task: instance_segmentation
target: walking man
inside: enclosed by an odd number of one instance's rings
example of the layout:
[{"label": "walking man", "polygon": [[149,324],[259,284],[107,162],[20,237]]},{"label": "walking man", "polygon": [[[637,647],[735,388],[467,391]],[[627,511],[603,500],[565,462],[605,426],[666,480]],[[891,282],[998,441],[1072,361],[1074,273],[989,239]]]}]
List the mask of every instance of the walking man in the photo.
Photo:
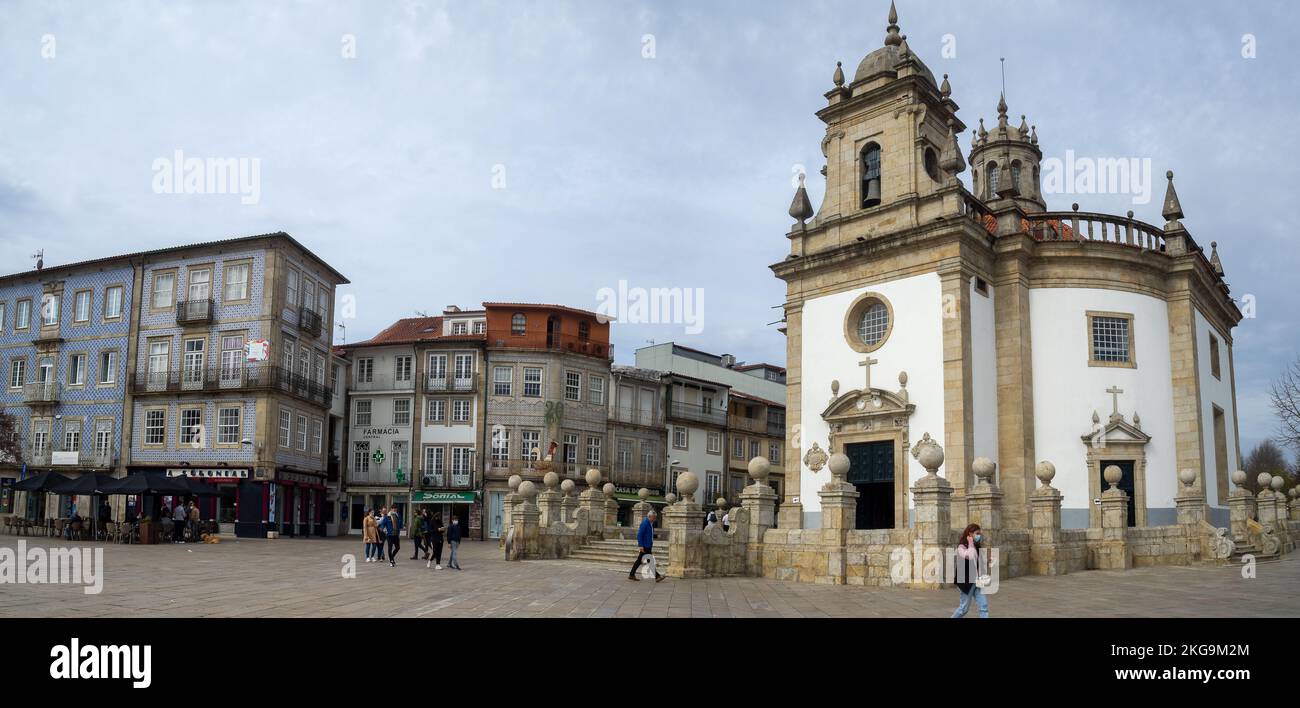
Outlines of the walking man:
[{"label": "walking man", "polygon": [[387,544],[390,567],[395,567],[395,560],[400,547],[401,518],[395,506],[380,520],[380,529],[384,534]]},{"label": "walking man", "polygon": [[183,544],[185,541],[185,530],[187,514],[184,504],[178,499],[175,503],[172,515],[175,540]]},{"label": "walking man", "polygon": [[644,558],[649,557],[647,563],[654,574],[656,583],[661,581],[665,578],[658,573],[654,556],[652,551],[653,541],[654,522],[657,516],[656,511],[650,510],[642,521],[637,533],[637,541],[639,549],[639,554],[629,574],[628,580],[640,581],[637,572],[641,565]]},{"label": "walking man", "polygon": [[449,567],[457,570],[461,570],[458,560],[458,550],[462,535],[462,531],[457,516],[453,514],[451,517],[451,523],[447,530],[447,539],[450,546],[450,552]]}]

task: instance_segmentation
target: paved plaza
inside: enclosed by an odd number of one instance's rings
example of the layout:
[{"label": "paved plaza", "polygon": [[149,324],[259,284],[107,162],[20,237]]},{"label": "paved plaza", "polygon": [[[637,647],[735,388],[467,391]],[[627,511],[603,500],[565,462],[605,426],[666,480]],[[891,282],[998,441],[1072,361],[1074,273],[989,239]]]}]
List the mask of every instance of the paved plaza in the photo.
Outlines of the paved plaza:
[{"label": "paved plaza", "polygon": [[[946,617],[954,608],[958,593],[950,588],[937,591],[825,586],[742,577],[630,582],[625,569],[580,561],[504,561],[495,542],[465,542],[461,551],[463,571],[426,569],[424,562],[408,561],[411,545],[405,541],[398,565],[357,562],[355,578],[343,578],[343,555],[362,553],[361,542],[354,539],[229,540],[215,545],[130,546],[74,543],[104,548],[105,577],[102,593],[93,596],[72,585],[0,585],[0,617],[789,617]],[[1257,565],[1257,578],[1243,580],[1239,567],[1167,567],[1114,571],[1090,571],[1064,576],[1029,576],[1002,582],[998,592],[989,599],[995,617],[1300,617],[1300,553],[1283,560]],[[50,539],[26,538],[29,547],[50,545]],[[3,536],[0,547],[14,548],[19,538]]]}]

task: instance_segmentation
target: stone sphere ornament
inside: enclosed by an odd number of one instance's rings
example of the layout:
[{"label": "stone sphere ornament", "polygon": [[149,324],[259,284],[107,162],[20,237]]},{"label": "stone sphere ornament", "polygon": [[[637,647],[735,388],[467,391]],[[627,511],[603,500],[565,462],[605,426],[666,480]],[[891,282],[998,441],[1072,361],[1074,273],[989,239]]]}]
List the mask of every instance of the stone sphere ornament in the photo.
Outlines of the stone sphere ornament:
[{"label": "stone sphere ornament", "polygon": [[1112,489],[1116,488],[1116,485],[1122,480],[1122,471],[1117,465],[1108,465],[1103,472],[1105,481],[1110,484]]},{"label": "stone sphere ornament", "polygon": [[1266,472],[1262,472],[1257,476],[1257,480],[1258,485],[1262,490],[1270,487],[1272,479],[1272,475]]},{"label": "stone sphere ornament", "polygon": [[612,483],[606,483],[602,488],[603,493],[606,498],[613,498],[616,491],[616,486]]},{"label": "stone sphere ornament", "polygon": [[750,477],[758,483],[765,483],[769,476],[771,464],[766,457],[759,456],[751,459],[748,464],[748,472]]},{"label": "stone sphere ornament", "polygon": [[996,469],[996,465],[989,457],[976,457],[972,463],[972,471],[979,480],[984,483],[991,483]]},{"label": "stone sphere ornament", "polygon": [[593,468],[589,468],[585,474],[585,479],[589,487],[594,488],[599,486],[601,478],[601,474],[600,470]]},{"label": "stone sphere ornament", "polygon": [[1188,487],[1192,487],[1196,479],[1196,474],[1194,470],[1190,468],[1183,468],[1178,473],[1178,478],[1182,483],[1184,485]]},{"label": "stone sphere ornament", "polygon": [[1040,461],[1035,468],[1035,475],[1040,482],[1045,486],[1050,486],[1051,481],[1055,478],[1056,470],[1055,465],[1049,461]]},{"label": "stone sphere ornament", "polygon": [[560,484],[560,488],[566,496],[570,495],[573,490],[575,485],[572,479],[564,479]]},{"label": "stone sphere ornament", "polygon": [[637,495],[641,502],[645,502],[650,495],[649,489],[643,487],[638,490]]},{"label": "stone sphere ornament", "polygon": [[560,484],[559,476],[556,472],[552,471],[544,474],[543,482],[548,489],[548,490],[552,490]]},{"label": "stone sphere ornament", "polygon": [[1233,484],[1240,488],[1244,489],[1248,479],[1248,474],[1243,470],[1238,469],[1232,473],[1231,478]]},{"label": "stone sphere ornament", "polygon": [[831,455],[827,463],[833,479],[841,482],[846,481],[848,472],[851,466],[849,458],[844,453],[836,453]]},{"label": "stone sphere ornament", "polygon": [[1298,493],[1296,488],[1293,487],[1287,491],[1287,494],[1290,498],[1295,499]]},{"label": "stone sphere ornament", "polygon": [[1278,475],[1273,477],[1270,484],[1271,488],[1276,492],[1281,491],[1281,490],[1285,484],[1285,480],[1282,476]]},{"label": "stone sphere ornament", "polygon": [[536,486],[532,481],[526,480],[520,483],[518,487],[518,493],[524,497],[528,501],[535,499],[538,493]]},{"label": "stone sphere ornament", "polygon": [[674,493],[670,492],[665,495],[665,500],[669,505],[674,504],[678,501],[678,496]]},{"label": "stone sphere ornament", "polygon": [[523,479],[520,475],[516,474],[509,477],[508,482],[508,487],[513,491],[517,492],[520,486],[523,481]]},{"label": "stone sphere ornament", "polygon": [[715,506],[720,509],[725,508],[727,503],[725,498],[719,496],[715,501]]},{"label": "stone sphere ornament", "polygon": [[698,489],[699,485],[698,477],[693,472],[687,471],[681,473],[677,479],[676,487],[684,497],[692,497]]}]

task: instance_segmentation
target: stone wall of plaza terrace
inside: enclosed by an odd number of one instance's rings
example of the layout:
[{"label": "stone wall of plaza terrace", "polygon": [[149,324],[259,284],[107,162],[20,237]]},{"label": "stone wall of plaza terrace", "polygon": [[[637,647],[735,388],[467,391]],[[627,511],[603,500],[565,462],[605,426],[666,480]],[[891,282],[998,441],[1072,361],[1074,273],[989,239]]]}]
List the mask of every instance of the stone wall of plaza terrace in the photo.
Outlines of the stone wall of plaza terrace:
[{"label": "stone wall of plaza terrace", "polygon": [[[1228,289],[1217,241],[1204,249],[1190,231],[1170,171],[1156,226],[1131,213],[1113,216],[1079,209],[1049,212],[1042,192],[1040,132],[999,98],[989,126],[981,119],[967,152],[958,141],[966,131],[948,77],[938,80],[903,38],[895,9],[890,9],[883,44],[863,57],[852,76],[828,60],[829,90],[817,117],[824,122],[825,197],[815,209],[802,184],[790,204],[789,254],[770,268],[787,286],[788,416],[799,429],[784,460],[786,478],[778,526],[803,543],[828,525],[821,491],[828,482],[827,456],[842,452],[853,461],[847,482],[858,494],[857,513],[846,532],[904,531],[919,523],[914,487],[928,475],[912,451],[926,432],[946,450],[945,477],[952,486],[950,526],[958,530],[974,517],[975,461],[985,457],[994,464],[993,482],[1001,491],[1002,528],[1027,535],[1033,528],[1036,463],[1054,463],[1067,539],[1101,534],[1105,512],[1105,469],[1116,466],[1127,502],[1121,520],[1138,535],[1178,526],[1189,493],[1200,499],[1205,521],[1221,528],[1230,524],[1232,472],[1240,466],[1231,332],[1242,316]],[[960,179],[969,170],[970,190]]]},{"label": "stone wall of plaza terrace", "polygon": [[[0,460],[0,515],[37,513],[25,507],[28,495],[14,495],[12,485],[22,474],[24,462],[28,475],[54,469],[73,476],[86,472],[111,473],[119,468],[132,303],[136,300],[133,270],[129,263],[110,261],[43,269],[0,278],[0,370],[5,378],[0,388],[0,408],[14,419],[24,454],[23,460]],[[50,498],[47,514],[60,514],[59,499]],[[43,325],[43,311],[54,324]]]}]

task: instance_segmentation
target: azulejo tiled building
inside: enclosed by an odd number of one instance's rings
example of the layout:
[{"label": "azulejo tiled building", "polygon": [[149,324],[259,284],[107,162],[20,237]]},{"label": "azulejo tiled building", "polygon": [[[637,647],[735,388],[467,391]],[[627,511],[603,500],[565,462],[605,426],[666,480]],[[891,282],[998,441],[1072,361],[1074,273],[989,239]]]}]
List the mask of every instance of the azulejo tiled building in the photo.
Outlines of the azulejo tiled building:
[{"label": "azulejo tiled building", "polygon": [[[0,315],[6,329],[0,342],[7,377],[4,410],[20,420],[23,460],[7,461],[0,473],[10,483],[21,474],[55,470],[69,474],[157,472],[201,478],[218,486],[221,495],[200,500],[203,518],[218,521],[223,532],[246,536],[322,534],[331,514],[324,497],[329,442],[330,372],[334,290],[348,279],[287,234],[275,233],[147,251],[22,273],[0,279]],[[10,507],[7,512],[39,517],[65,514],[76,498],[51,496],[44,509]],[[133,512],[119,507],[114,518]]]},{"label": "azulejo tiled building", "polygon": [[[848,480],[858,493],[856,529],[907,528],[914,506],[908,489],[926,473],[910,451],[927,432],[946,450],[945,476],[954,488],[952,526],[964,526],[974,460],[983,456],[995,462],[1007,527],[1028,528],[1037,460],[1055,463],[1064,528],[1099,528],[1105,467],[1116,465],[1129,500],[1126,525],[1141,528],[1175,523],[1179,470],[1191,470],[1210,521],[1227,524],[1230,474],[1239,464],[1232,330],[1242,316],[1228,290],[1217,254],[1204,249],[1187,229],[1170,173],[1159,226],[1128,215],[1047,211],[1040,184],[1041,138],[1022,116],[1013,121],[1001,99],[991,129],[982,120],[964,157],[957,138],[966,131],[946,75],[938,80],[903,38],[892,5],[883,45],[863,58],[851,76],[838,67],[818,117],[824,122],[825,197],[816,210],[801,186],[791,207],[790,254],[771,268],[787,285],[788,416],[801,427],[799,447],[788,456],[781,525],[816,529],[822,524],[818,491],[829,471],[809,464],[809,451],[844,452],[852,462]],[[969,166],[971,190],[959,177]]]}]

